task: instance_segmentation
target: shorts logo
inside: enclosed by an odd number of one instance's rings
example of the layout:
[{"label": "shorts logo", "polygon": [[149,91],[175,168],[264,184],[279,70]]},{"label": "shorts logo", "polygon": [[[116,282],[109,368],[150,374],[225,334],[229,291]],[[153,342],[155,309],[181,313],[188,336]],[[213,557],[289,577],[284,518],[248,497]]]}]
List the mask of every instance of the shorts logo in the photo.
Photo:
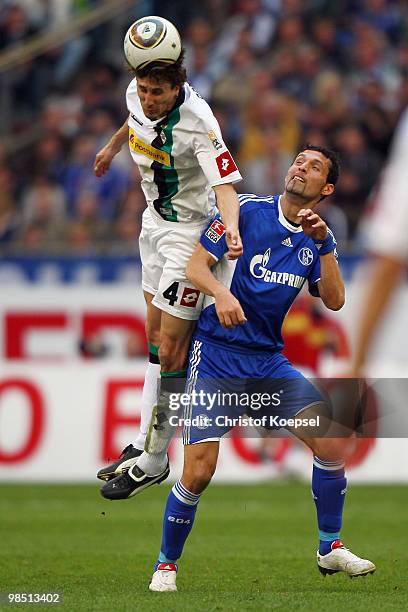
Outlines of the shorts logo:
[{"label": "shorts logo", "polygon": [[298,258],[301,264],[305,266],[309,266],[313,261],[313,254],[310,248],[306,247],[303,247],[298,253]]},{"label": "shorts logo", "polygon": [[217,243],[221,238],[225,232],[225,227],[222,223],[222,222],[218,220],[214,220],[211,225],[206,232],[205,235],[207,237],[214,243]]},{"label": "shorts logo", "polygon": [[217,156],[216,161],[220,175],[223,178],[236,171],[237,171],[237,167],[229,151],[227,151]]},{"label": "shorts logo", "polygon": [[184,288],[180,303],[182,305],[188,307],[196,307],[200,294],[200,293],[197,289],[189,288],[185,287],[187,288]]},{"label": "shorts logo", "polygon": [[219,150],[223,148],[223,144],[219,141],[214,131],[212,131],[212,130],[208,132],[208,135],[213,145],[216,150]]}]

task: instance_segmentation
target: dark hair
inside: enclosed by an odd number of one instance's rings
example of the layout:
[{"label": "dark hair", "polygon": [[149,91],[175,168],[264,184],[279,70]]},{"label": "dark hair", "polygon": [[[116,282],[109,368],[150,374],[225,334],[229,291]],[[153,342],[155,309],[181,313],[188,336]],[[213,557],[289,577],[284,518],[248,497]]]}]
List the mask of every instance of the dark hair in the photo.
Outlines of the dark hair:
[{"label": "dark hair", "polygon": [[331,184],[336,185],[339,176],[340,170],[340,165],[339,158],[336,152],[327,148],[320,146],[310,144],[306,144],[298,151],[297,156],[305,150],[309,150],[319,152],[332,162],[331,163],[327,178],[327,183]]},{"label": "dark hair", "polygon": [[185,52],[183,47],[177,62],[170,64],[165,64],[158,62],[152,62],[145,67],[139,70],[132,70],[136,77],[137,78],[149,78],[158,83],[160,83],[164,81],[169,82],[172,88],[177,87],[182,87],[187,79],[186,69],[183,65]]}]

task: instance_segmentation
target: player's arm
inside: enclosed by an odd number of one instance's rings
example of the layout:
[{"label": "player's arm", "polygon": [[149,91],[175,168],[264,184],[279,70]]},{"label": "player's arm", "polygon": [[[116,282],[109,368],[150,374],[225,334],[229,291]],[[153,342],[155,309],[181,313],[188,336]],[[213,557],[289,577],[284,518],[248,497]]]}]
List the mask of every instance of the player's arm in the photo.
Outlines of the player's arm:
[{"label": "player's arm", "polygon": [[115,133],[107,144],[96,154],[94,165],[94,172],[97,177],[101,177],[109,170],[111,163],[114,158],[120,151],[122,147],[128,140],[128,118],[126,120],[119,130]]},{"label": "player's arm", "polygon": [[317,284],[318,284],[319,295],[326,307],[332,310],[340,310],[343,306],[345,302],[345,289],[339,266],[336,258],[333,252],[320,256],[320,261],[321,277]]},{"label": "player's arm", "polygon": [[374,263],[373,273],[368,291],[364,303],[370,306],[365,311],[359,325],[356,345],[352,368],[357,377],[360,373],[366,360],[367,354],[373,337],[385,309],[405,267],[405,262],[396,259],[384,256],[378,256]]},{"label": "player's arm", "polygon": [[317,283],[319,294],[326,307],[332,310],[338,310],[342,308],[345,302],[345,288],[340,269],[335,254],[335,241],[328,229],[326,224],[312,209],[301,209],[298,214],[301,220],[302,228],[305,234],[311,237],[319,245],[320,269],[320,278]]},{"label": "player's arm", "polygon": [[214,298],[217,315],[222,326],[229,329],[239,324],[244,324],[246,321],[245,315],[239,302],[227,288],[220,282],[216,279],[211,270],[212,266],[216,263],[216,259],[200,244],[198,244],[191,257],[187,265],[186,272],[187,277],[194,285],[198,289],[202,292]]},{"label": "player's arm", "polygon": [[234,187],[231,183],[217,185],[213,187],[217,201],[217,206],[220,212],[221,217],[226,229],[226,241],[229,249],[227,256],[228,259],[236,259],[243,254],[243,247],[238,227],[239,219],[239,210],[240,208],[237,194]]},{"label": "player's arm", "polygon": [[214,190],[217,201],[217,206],[220,212],[223,223],[226,229],[226,241],[228,248],[228,259],[235,259],[242,255],[243,249],[239,231],[239,202],[233,184],[243,179],[234,161],[223,140],[219,126],[211,112],[206,115],[196,116],[195,130],[191,137],[191,147],[204,174],[209,184]]}]

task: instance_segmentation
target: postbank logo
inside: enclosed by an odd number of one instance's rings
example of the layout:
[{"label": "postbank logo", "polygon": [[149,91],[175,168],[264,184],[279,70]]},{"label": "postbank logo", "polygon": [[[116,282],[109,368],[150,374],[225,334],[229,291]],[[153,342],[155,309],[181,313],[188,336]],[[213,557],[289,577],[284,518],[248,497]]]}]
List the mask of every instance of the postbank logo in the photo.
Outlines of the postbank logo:
[{"label": "postbank logo", "polygon": [[135,132],[129,127],[129,146],[135,153],[143,155],[166,166],[171,167],[171,163],[170,156],[167,152],[156,148],[146,143],[142,140],[136,136]]}]

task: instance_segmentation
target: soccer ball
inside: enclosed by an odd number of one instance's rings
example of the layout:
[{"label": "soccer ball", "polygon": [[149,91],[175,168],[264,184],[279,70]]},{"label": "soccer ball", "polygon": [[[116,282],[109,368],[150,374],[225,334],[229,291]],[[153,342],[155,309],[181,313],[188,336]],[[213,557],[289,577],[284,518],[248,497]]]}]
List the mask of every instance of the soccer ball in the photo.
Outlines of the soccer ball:
[{"label": "soccer ball", "polygon": [[181,43],[180,36],[175,26],[170,22],[162,17],[152,16],[148,16],[138,20],[130,26],[125,36],[124,43],[124,51],[127,62],[133,69],[138,70],[145,68],[150,63],[156,63],[171,64],[177,61],[181,52]]}]

